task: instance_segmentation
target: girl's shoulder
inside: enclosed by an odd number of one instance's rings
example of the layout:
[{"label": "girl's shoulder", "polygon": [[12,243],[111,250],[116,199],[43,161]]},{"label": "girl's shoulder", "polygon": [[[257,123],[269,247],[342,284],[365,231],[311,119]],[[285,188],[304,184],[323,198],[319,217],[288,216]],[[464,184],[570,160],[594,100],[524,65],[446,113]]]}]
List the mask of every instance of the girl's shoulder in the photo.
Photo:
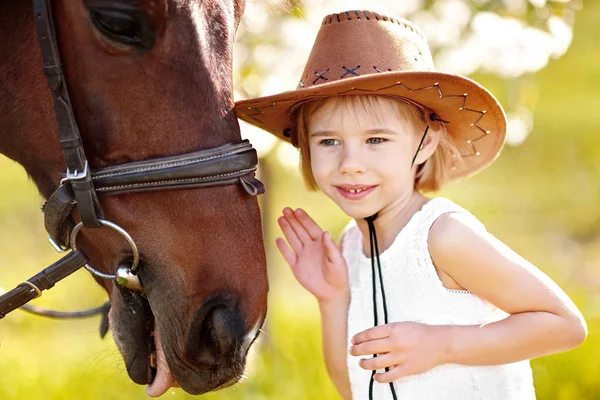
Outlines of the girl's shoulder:
[{"label": "girl's shoulder", "polygon": [[451,275],[454,270],[453,265],[463,265],[465,259],[471,259],[477,256],[481,256],[484,249],[497,240],[487,230],[483,223],[471,213],[460,206],[452,203],[447,212],[443,210],[433,214],[428,223],[428,228],[423,240],[430,256],[435,261],[436,267]]},{"label": "girl's shoulder", "polygon": [[443,197],[435,197],[427,202],[417,214],[421,214],[419,220],[419,225],[426,225],[428,229],[440,219],[445,219],[451,216],[462,220],[468,224],[478,228],[484,227],[483,223],[472,213],[450,199]]},{"label": "girl's shoulder", "polygon": [[449,225],[456,225],[457,221],[462,225],[476,231],[485,230],[485,225],[471,212],[449,199],[440,197],[430,201],[429,203],[435,200],[435,202],[432,206],[428,208],[423,219],[425,224],[428,225],[428,231],[434,230],[434,225],[437,230],[443,230],[444,227],[448,228]]},{"label": "girl's shoulder", "polygon": [[455,228],[459,225],[464,228],[476,232],[481,232],[486,231],[485,225],[472,213],[450,199],[443,197],[437,197],[432,199],[427,203],[423,207],[418,213],[420,214],[414,224],[414,233],[415,239],[419,241],[421,246],[429,247],[432,237],[446,236],[448,235],[452,236],[455,232]]}]

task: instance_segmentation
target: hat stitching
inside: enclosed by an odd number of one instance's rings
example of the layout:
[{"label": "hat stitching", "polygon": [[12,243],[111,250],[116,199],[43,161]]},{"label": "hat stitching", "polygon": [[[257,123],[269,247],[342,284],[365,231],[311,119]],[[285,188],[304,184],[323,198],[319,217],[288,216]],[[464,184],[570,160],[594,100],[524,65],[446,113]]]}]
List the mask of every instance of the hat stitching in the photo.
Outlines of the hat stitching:
[{"label": "hat stitching", "polygon": [[356,70],[360,68],[360,66],[359,64],[356,68],[352,69],[353,68],[348,68],[344,66],[342,67],[346,72],[339,78],[341,79],[348,75],[348,74],[352,74],[355,76],[360,76],[359,74],[355,72]]},{"label": "hat stitching", "polygon": [[317,83],[316,82],[320,79],[323,79],[324,81],[328,81],[328,78],[324,76],[329,70],[329,68],[326,69],[326,70],[320,73],[317,71],[315,71],[315,75],[318,77],[313,81],[313,85]]},{"label": "hat stitching", "polygon": [[306,80],[307,78],[308,80],[308,76],[306,77],[302,80],[300,82],[298,88],[304,88],[305,86],[304,84]]},{"label": "hat stitching", "polygon": [[438,90],[439,95],[441,99],[449,98],[463,98],[462,104],[459,108],[459,111],[467,111],[480,114],[478,118],[472,123],[470,125],[480,130],[484,135],[474,139],[468,139],[466,142],[471,145],[474,153],[468,154],[461,154],[461,157],[466,157],[479,156],[482,154],[475,148],[475,142],[489,135],[491,132],[480,127],[478,124],[486,113],[486,110],[476,110],[465,107],[467,99],[467,93],[460,95],[444,95],[438,81],[433,85],[420,88],[412,89],[398,81],[396,84],[374,90],[376,92],[398,86],[412,93],[413,92],[435,88]]},{"label": "hat stitching", "polygon": [[276,103],[277,102],[273,102],[271,105],[258,107],[250,107],[248,108],[256,113],[252,114],[248,114],[248,117],[260,123],[264,123],[264,121],[257,118],[255,117],[263,114],[263,109],[275,107]]},{"label": "hat stitching", "polygon": [[[375,66],[372,67],[378,72],[381,73],[384,72]],[[390,68],[388,68],[388,72],[390,72],[393,70]]]},{"label": "hat stitching", "polygon": [[[377,21],[382,21],[391,22],[409,29],[420,36],[420,37],[425,38],[425,35],[418,29],[395,18],[383,15],[370,11]],[[357,20],[361,20],[359,10],[354,10],[352,11],[346,11],[345,14],[347,21]],[[322,25],[332,24],[334,22],[333,17],[335,15],[337,22],[343,22],[340,18],[340,13],[337,14],[332,14],[324,18]],[[369,20],[368,11],[362,11],[362,12],[366,19]],[[357,17],[353,19],[350,13],[354,12]],[[329,21],[326,20],[329,18]]]}]

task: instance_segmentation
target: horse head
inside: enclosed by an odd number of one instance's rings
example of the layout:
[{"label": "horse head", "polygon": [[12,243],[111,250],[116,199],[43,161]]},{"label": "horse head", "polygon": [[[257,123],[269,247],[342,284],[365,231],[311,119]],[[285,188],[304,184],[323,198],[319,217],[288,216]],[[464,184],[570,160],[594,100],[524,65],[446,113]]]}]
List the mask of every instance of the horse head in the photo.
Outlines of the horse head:
[{"label": "horse head", "polygon": [[[110,296],[109,320],[113,336],[133,382],[150,385],[149,393],[157,396],[176,384],[195,395],[233,384],[242,377],[248,349],[257,336],[265,317],[268,287],[259,208],[256,197],[250,196],[238,184],[197,188],[181,187],[158,191],[128,193],[112,196],[98,196],[105,218],[119,225],[131,235],[139,248],[140,262],[137,272],[144,288],[144,293],[124,289],[111,280],[96,278]],[[59,52],[72,107],[90,169],[96,170],[122,164],[183,154],[241,141],[239,126],[233,110],[232,53],[234,35],[244,10],[244,0],[51,0],[51,7]],[[46,199],[57,189],[66,169],[50,88],[43,71],[32,4],[21,0],[4,0],[0,6],[0,80],[4,86],[0,94],[0,152],[21,164]],[[127,242],[111,229],[82,229],[76,243],[88,256],[91,267],[108,274],[131,262],[131,250]],[[80,220],[75,209],[73,219]]]}]

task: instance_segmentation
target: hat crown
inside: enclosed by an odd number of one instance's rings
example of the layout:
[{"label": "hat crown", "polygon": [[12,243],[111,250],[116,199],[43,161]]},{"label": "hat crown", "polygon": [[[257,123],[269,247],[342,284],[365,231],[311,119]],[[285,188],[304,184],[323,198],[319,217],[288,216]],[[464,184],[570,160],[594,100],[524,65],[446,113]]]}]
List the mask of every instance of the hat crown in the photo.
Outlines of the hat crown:
[{"label": "hat crown", "polygon": [[404,19],[388,17],[374,12],[354,10],[326,16],[317,35],[297,89],[306,88],[325,83],[360,76],[395,71],[433,71],[434,67],[432,57],[424,33],[417,27]]}]

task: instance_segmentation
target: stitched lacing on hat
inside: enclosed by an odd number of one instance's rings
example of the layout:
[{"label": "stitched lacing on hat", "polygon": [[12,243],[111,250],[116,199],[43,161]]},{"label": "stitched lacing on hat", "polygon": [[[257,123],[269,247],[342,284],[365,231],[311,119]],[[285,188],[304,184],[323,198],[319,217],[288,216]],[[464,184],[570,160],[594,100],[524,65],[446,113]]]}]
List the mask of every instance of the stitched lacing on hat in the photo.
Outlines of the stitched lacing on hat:
[{"label": "stitched lacing on hat", "polygon": [[[397,19],[392,17],[381,15],[372,11],[366,11],[355,10],[351,11],[347,11],[343,13],[330,14],[324,18],[322,25],[326,25],[335,22],[343,22],[339,15],[345,14],[346,18],[343,21],[350,20],[361,20],[361,16],[360,14],[361,12],[366,20],[370,20],[374,18],[377,21],[385,21],[392,22],[407,28],[413,32],[417,34],[422,38],[425,39],[424,33],[415,27]],[[368,13],[372,14],[370,17]]]}]

